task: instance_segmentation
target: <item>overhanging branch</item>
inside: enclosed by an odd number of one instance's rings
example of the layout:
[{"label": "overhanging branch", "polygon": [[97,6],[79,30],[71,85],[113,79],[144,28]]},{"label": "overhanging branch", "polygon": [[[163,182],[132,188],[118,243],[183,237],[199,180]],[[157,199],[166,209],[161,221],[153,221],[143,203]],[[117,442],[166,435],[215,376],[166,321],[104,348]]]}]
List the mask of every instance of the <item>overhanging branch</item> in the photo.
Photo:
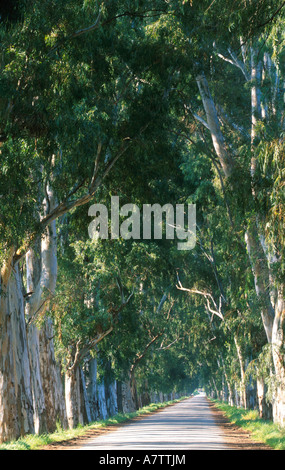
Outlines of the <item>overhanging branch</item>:
[{"label": "overhanging branch", "polygon": [[210,313],[212,314],[212,319],[214,315],[218,316],[221,320],[224,320],[224,317],[221,311],[221,307],[222,303],[220,298],[219,306],[218,307],[213,297],[209,292],[205,291],[201,291],[197,289],[191,289],[183,287],[183,286],[179,278],[178,273],[177,274],[177,279],[178,285],[176,285],[177,289],[183,291],[187,292],[190,294],[199,295],[203,297],[204,297],[206,304],[206,310]]}]

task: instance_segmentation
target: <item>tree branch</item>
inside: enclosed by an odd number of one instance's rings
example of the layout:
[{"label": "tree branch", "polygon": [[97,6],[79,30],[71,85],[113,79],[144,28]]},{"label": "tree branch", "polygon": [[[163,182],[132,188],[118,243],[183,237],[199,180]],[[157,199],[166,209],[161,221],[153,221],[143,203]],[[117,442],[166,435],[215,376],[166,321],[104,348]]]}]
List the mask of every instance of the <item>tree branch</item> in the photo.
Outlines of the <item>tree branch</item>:
[{"label": "tree branch", "polygon": [[89,32],[96,30],[100,26],[101,12],[101,8],[98,15],[98,16],[96,20],[93,24],[86,28],[76,31],[70,35],[64,38],[52,47],[50,51],[47,53],[48,57],[51,53],[55,51],[66,42],[69,40]]},{"label": "tree branch", "polygon": [[130,369],[130,371],[132,374],[137,365],[145,356],[148,350],[151,346],[157,339],[163,335],[163,332],[160,332],[151,339],[151,340],[146,346],[143,352],[142,353],[138,353]]},{"label": "tree branch", "polygon": [[232,58],[227,57],[222,54],[218,52],[217,51],[217,56],[221,58],[223,60],[235,66],[241,70],[247,82],[250,81],[250,75],[247,70],[245,64],[237,58],[237,57],[234,53],[229,47],[228,50],[228,51],[231,57]]},{"label": "tree branch", "polygon": [[[183,287],[179,278],[178,274],[177,272],[177,277],[178,285],[176,285],[177,289],[183,291],[185,291],[191,294],[196,294],[200,295],[204,297],[207,305],[206,309],[211,313],[212,313],[212,318],[214,314],[215,315],[219,317],[220,319],[224,320],[224,317],[221,311],[221,298],[220,301],[219,307],[218,307],[213,297],[209,292],[201,291],[197,289],[193,289],[185,288]],[[214,310],[211,305],[210,301],[210,299],[214,306]]]},{"label": "tree branch", "polygon": [[[49,55],[56,50],[65,43],[70,40],[80,36],[87,33],[91,32],[97,29],[101,26],[104,26],[109,24],[117,19],[124,17],[128,17],[132,18],[137,17],[142,18],[149,17],[160,16],[161,13],[165,13],[165,10],[155,10],[153,9],[142,12],[133,12],[127,11],[121,14],[115,16],[103,22],[100,21],[102,16],[102,12],[100,8],[96,21],[88,27],[80,29],[71,34],[63,39],[53,46],[47,55]],[[145,15],[148,13],[155,13],[155,15]]]},{"label": "tree branch", "polygon": [[100,155],[100,142],[98,145],[97,154],[92,178],[87,192],[83,196],[70,200],[69,198],[77,192],[83,185],[83,183],[81,183],[74,188],[67,196],[65,200],[60,203],[44,217],[39,224],[39,231],[33,232],[23,246],[19,248],[14,256],[14,263],[19,262],[35,241],[40,233],[53,221],[75,208],[86,204],[92,200],[98,188],[102,183],[103,181],[108,175],[115,164],[129,148],[147,128],[151,123],[147,123],[140,131],[137,137],[133,139],[126,137],[122,142],[127,142],[107,166],[104,171],[101,177],[97,176],[94,180],[94,175],[98,175],[98,163]]},{"label": "tree branch", "polygon": [[100,10],[97,18],[94,24],[93,24],[86,28],[84,28],[73,33],[67,40],[71,38],[74,38],[86,33],[93,31],[99,27],[100,25],[101,13],[102,15],[101,10]]},{"label": "tree branch", "polygon": [[285,0],[281,5],[270,18],[263,23],[256,26],[256,30],[257,29],[261,28],[265,26],[271,22],[273,21],[273,20],[279,13],[284,7],[285,5]]}]

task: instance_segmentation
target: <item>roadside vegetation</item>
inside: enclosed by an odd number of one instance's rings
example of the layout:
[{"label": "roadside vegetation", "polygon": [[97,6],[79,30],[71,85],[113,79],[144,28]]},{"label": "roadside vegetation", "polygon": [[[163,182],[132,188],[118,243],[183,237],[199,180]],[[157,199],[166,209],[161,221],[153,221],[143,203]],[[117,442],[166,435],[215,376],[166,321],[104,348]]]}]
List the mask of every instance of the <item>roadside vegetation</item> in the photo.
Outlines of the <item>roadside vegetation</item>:
[{"label": "roadside vegetation", "polygon": [[0,450],[39,450],[46,445],[68,441],[77,437],[84,436],[89,430],[98,430],[113,426],[119,425],[137,417],[149,414],[176,403],[177,403],[189,397],[181,397],[181,398],[174,400],[161,403],[154,403],[144,407],[134,412],[128,413],[119,413],[116,415],[105,420],[97,421],[84,426],[80,425],[73,429],[65,430],[58,426],[58,429],[54,432],[49,434],[35,435],[34,434],[28,435],[20,439],[6,443],[0,445]]},{"label": "roadside vegetation", "polygon": [[258,410],[248,410],[225,404],[217,400],[213,400],[217,408],[224,412],[226,416],[231,422],[245,430],[249,431],[253,440],[267,444],[275,450],[285,450],[285,428],[281,429],[278,425],[273,423],[272,421],[266,420],[259,418]]}]

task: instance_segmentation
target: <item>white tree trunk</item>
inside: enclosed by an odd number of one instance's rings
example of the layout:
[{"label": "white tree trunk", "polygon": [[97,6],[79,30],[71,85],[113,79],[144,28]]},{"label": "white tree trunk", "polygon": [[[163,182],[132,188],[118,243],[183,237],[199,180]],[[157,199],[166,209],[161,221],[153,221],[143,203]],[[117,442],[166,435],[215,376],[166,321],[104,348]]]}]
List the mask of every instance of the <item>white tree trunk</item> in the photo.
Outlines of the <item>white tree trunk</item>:
[{"label": "white tree trunk", "polygon": [[27,343],[26,328],[24,312],[24,300],[23,296],[21,278],[18,265],[13,266],[12,263],[13,252],[1,270],[0,283],[1,294],[0,299],[0,442],[16,439],[28,433],[34,433],[33,414],[33,404],[31,386],[30,366],[29,361]]},{"label": "white tree trunk", "polygon": [[202,74],[198,76],[197,75],[196,79],[202,100],[207,120],[207,126],[211,133],[212,140],[214,148],[219,159],[225,175],[228,177],[231,175],[234,168],[234,162],[231,155],[227,151],[223,134],[221,130],[217,112],[213,99],[211,95],[208,83],[206,77]]},{"label": "white tree trunk", "polygon": [[[40,332],[34,323],[41,314],[42,317],[49,306],[49,302],[55,292],[57,276],[57,252],[56,229],[56,223],[54,220],[45,230],[40,242],[40,252],[37,257],[34,251],[30,250],[26,255],[27,277],[27,292],[32,294],[28,296],[26,304],[26,314],[29,321],[29,342],[35,415],[36,432],[55,431],[58,419],[63,428],[67,427],[67,422],[63,390],[59,367],[56,363],[55,358],[53,340],[53,329],[51,319],[46,320],[44,326]],[[47,197],[44,203],[45,215],[55,207],[55,201],[52,189],[48,186],[47,191]]]},{"label": "white tree trunk", "polygon": [[[33,397],[34,417],[34,425],[36,434],[40,434],[48,432],[46,413],[45,398],[42,383],[40,365],[39,331],[32,319],[35,312],[30,307],[30,303],[26,302],[25,311],[26,309],[26,318],[28,322],[27,332],[28,336],[28,344],[31,373],[32,393]],[[27,287],[27,294],[34,292],[35,279],[39,273],[40,261],[36,256],[32,248],[26,255]]]},{"label": "white tree trunk", "polygon": [[81,412],[80,401],[80,371],[78,366],[69,371],[65,375],[65,394],[68,425],[70,429],[76,428],[79,424],[83,425],[84,423],[83,416]]},{"label": "white tree trunk", "polygon": [[271,420],[272,418],[272,404],[268,403],[266,398],[267,388],[263,378],[261,377],[257,377],[257,397],[258,401],[259,417],[266,420]]},{"label": "white tree trunk", "polygon": [[280,425],[285,427],[285,375],[284,352],[285,328],[285,311],[284,288],[279,288],[278,297],[275,309],[275,315],[272,333],[272,345],[273,359],[277,381],[277,386],[273,404],[273,413],[274,421]]}]

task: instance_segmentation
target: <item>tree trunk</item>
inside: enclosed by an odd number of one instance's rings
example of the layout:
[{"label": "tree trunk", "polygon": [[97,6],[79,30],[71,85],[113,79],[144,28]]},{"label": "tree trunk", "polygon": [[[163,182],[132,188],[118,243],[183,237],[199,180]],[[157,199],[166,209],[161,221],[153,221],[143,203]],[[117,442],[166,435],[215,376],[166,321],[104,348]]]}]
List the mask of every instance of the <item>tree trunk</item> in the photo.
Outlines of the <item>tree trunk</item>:
[{"label": "tree trunk", "polygon": [[201,73],[196,79],[202,100],[207,119],[207,124],[210,131],[214,148],[219,159],[224,172],[227,178],[231,175],[234,168],[234,162],[231,155],[229,153],[226,148],[225,142],[220,126],[218,116],[214,102],[212,97],[210,91],[206,77]]},{"label": "tree trunk", "polygon": [[139,408],[139,403],[137,389],[136,381],[135,376],[135,367],[132,367],[129,374],[130,379],[130,388],[133,405],[135,410],[138,410]]},{"label": "tree trunk", "polygon": [[284,351],[285,329],[285,312],[284,289],[282,285],[279,289],[277,301],[275,307],[275,315],[272,333],[272,345],[273,361],[275,369],[277,384],[273,404],[273,413],[274,421],[280,425],[285,427],[285,370]]},{"label": "tree trunk", "polygon": [[223,368],[225,379],[225,380],[227,388],[227,403],[231,405],[232,406],[234,406],[234,395],[231,383],[230,382],[226,369],[223,358],[222,359]]},{"label": "tree trunk", "polygon": [[[33,294],[27,298],[26,307],[26,313],[30,321],[29,331],[30,357],[32,372],[33,393],[35,405],[35,411],[36,431],[41,432],[53,432],[56,428],[58,421],[63,428],[67,428],[67,420],[63,389],[59,367],[56,363],[53,340],[53,328],[51,319],[46,320],[40,332],[34,324],[39,316],[43,317],[49,306],[50,301],[55,292],[57,276],[57,249],[56,222],[54,221],[44,229],[38,249],[38,257],[32,249],[26,254],[27,278],[27,292]],[[55,199],[52,189],[49,185],[46,189],[47,197],[44,201],[44,213],[48,214],[55,206]]]},{"label": "tree trunk", "polygon": [[104,420],[107,419],[108,415],[106,403],[105,388],[104,379],[102,382],[97,385],[98,404],[99,412],[99,418]]},{"label": "tree trunk", "polygon": [[260,87],[262,71],[262,66],[261,62],[258,57],[259,55],[259,51],[256,51],[252,46],[251,51],[251,79],[252,83],[251,90],[251,120],[252,118],[251,127],[251,140],[253,156],[251,160],[251,176],[254,177],[256,170],[256,159],[254,155],[254,145],[256,137],[257,137],[256,132],[258,121],[262,118],[261,103],[261,94]]},{"label": "tree trunk", "polygon": [[272,410],[272,406],[271,404],[267,402],[266,397],[267,388],[263,378],[258,376],[257,381],[257,397],[258,401],[259,417],[266,420],[272,420],[273,416]]},{"label": "tree trunk", "polygon": [[[271,269],[270,263],[267,258],[261,243],[261,238],[263,234],[261,234],[257,215],[257,217],[251,220],[245,232],[245,239],[249,258],[251,265],[255,283],[255,288],[261,307],[261,315],[268,342],[272,347],[273,360],[275,368],[275,375],[279,383],[277,387],[274,399],[274,421],[283,426],[285,425],[285,368],[283,356],[281,348],[284,348],[284,305],[283,288],[276,305],[272,304],[271,294],[273,290],[273,282],[274,276]],[[204,108],[207,118],[206,126],[211,133],[212,140],[215,151],[218,157],[225,176],[229,178],[232,174],[234,168],[233,161],[227,151],[223,134],[221,130],[215,105],[210,93],[209,87],[205,77],[202,73],[196,80],[198,85]],[[256,167],[256,157],[254,153],[254,149],[258,120],[262,119],[262,111],[260,90],[261,66],[258,60],[258,53],[251,47],[251,78],[253,81],[251,89],[251,148],[252,154],[250,171],[252,179],[255,175]],[[255,197],[255,192],[253,187],[251,196]]]},{"label": "tree trunk", "polygon": [[80,367],[76,366],[67,371],[65,375],[65,389],[66,405],[67,413],[68,425],[70,429],[76,428],[78,425],[82,425],[86,424],[86,414],[82,404],[84,400],[82,398],[82,381]]},{"label": "tree trunk", "polygon": [[151,403],[151,399],[148,388],[148,382],[146,379],[144,382],[144,388],[141,395],[141,407],[149,405]]},{"label": "tree trunk", "polygon": [[49,432],[47,421],[47,415],[46,411],[44,391],[42,385],[42,381],[40,367],[39,337],[39,332],[37,327],[33,324],[28,327],[28,337],[29,355],[31,374],[31,380],[33,401],[34,415],[34,426],[36,434],[41,434]]},{"label": "tree trunk", "polygon": [[51,319],[47,319],[43,328],[41,329],[39,337],[40,345],[40,364],[42,381],[47,412],[47,424],[49,432],[56,429],[57,422],[65,429],[68,425],[66,406],[64,396],[63,386],[60,368],[55,359],[55,356],[53,340],[53,327]]},{"label": "tree trunk", "polygon": [[250,377],[248,385],[246,385],[246,401],[248,409],[252,409],[253,410],[257,408],[257,384],[255,380],[251,377]]},{"label": "tree trunk", "polygon": [[[33,316],[35,313],[31,307],[31,304],[27,300],[25,307],[26,318],[28,323],[27,329],[28,339],[29,361],[30,359],[31,379],[33,400],[34,414],[34,425],[36,434],[42,434],[48,432],[46,410],[44,393],[42,385],[40,366],[39,334],[38,329],[33,320]],[[26,287],[28,295],[35,290],[35,285],[39,282],[40,272],[40,258],[36,256],[32,248],[26,255],[27,287]]]},{"label": "tree trunk", "polygon": [[117,384],[113,374],[111,362],[110,361],[106,364],[104,372],[105,395],[105,396],[107,412],[108,416],[113,416],[117,414],[118,412],[117,388]]},{"label": "tree trunk", "polygon": [[263,324],[269,345],[272,343],[272,332],[275,313],[270,298],[270,275],[266,257],[258,235],[256,223],[252,222],[248,228],[245,235],[247,250],[250,261],[255,283],[255,289],[260,302],[261,314]]},{"label": "tree trunk", "polygon": [[1,270],[0,285],[1,290],[0,305],[0,441],[3,442],[16,439],[26,434],[34,432],[33,415],[33,404],[31,386],[30,366],[29,361],[24,310],[24,302],[20,272],[18,265],[12,266],[12,254],[10,258]]},{"label": "tree trunk", "polygon": [[136,411],[130,387],[130,383],[129,381],[127,382],[120,382],[118,388],[118,402],[119,408],[122,413],[127,413]]},{"label": "tree trunk", "polygon": [[98,412],[97,391],[97,360],[98,359],[94,358],[89,361],[89,381],[87,390],[90,409],[90,413],[91,419],[92,421],[96,421],[98,418]]},{"label": "tree trunk", "polygon": [[213,377],[212,380],[211,380],[213,384],[213,391],[215,394],[215,398],[218,399],[219,399],[219,392],[217,387],[216,382]]},{"label": "tree trunk", "polygon": [[110,382],[108,381],[105,387],[106,402],[107,410],[109,416],[113,416],[117,414],[118,413],[117,392],[117,384],[115,380],[114,380]]},{"label": "tree trunk", "polygon": [[241,379],[240,386],[240,406],[246,409],[247,407],[246,387],[245,382],[245,371],[244,362],[240,345],[239,344],[236,336],[234,336],[234,340],[236,347],[238,357],[240,366]]},{"label": "tree trunk", "polygon": [[81,406],[84,424],[88,424],[92,421],[91,417],[89,401],[87,391],[85,378],[84,373],[82,368],[80,368],[80,390]]}]

